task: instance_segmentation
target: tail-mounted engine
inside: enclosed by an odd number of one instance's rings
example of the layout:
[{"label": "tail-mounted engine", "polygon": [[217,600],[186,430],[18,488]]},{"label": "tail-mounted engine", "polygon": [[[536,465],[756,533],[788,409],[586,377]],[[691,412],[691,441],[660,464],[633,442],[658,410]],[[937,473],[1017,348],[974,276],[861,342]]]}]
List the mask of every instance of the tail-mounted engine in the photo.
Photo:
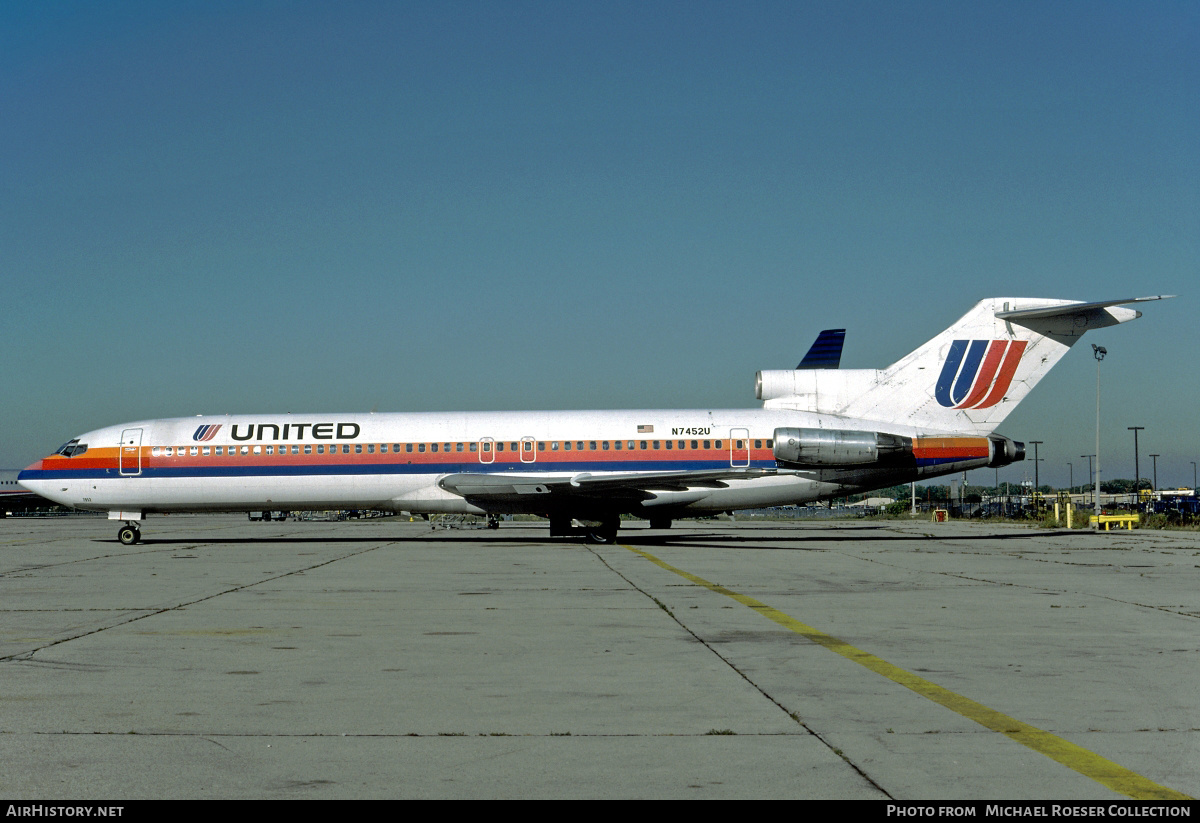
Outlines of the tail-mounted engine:
[{"label": "tail-mounted engine", "polygon": [[985,437],[965,436],[947,436],[911,437],[883,432],[789,427],[774,429],[773,454],[778,464],[795,467],[835,468],[916,466],[924,472],[934,471],[940,473],[951,470],[1004,466],[1024,459],[1024,444],[999,435]]},{"label": "tail-mounted engine", "polygon": [[912,438],[879,432],[802,428],[780,428],[775,430],[773,452],[776,460],[781,463],[802,466],[838,467],[901,463],[906,455],[910,460],[913,452]]},{"label": "tail-mounted engine", "polygon": [[1025,459],[1025,446],[1023,442],[1015,441],[1009,438],[997,435],[988,437],[991,448],[991,458],[987,467],[1002,467]]}]

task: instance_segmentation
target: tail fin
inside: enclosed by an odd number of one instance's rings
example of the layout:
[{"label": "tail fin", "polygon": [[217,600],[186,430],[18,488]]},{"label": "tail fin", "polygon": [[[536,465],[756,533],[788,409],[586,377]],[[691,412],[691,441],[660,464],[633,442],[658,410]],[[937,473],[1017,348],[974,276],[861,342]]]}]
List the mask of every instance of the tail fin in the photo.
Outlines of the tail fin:
[{"label": "tail fin", "polygon": [[820,332],[817,338],[796,368],[801,369],[835,369],[839,368],[846,329],[828,329]]},{"label": "tail fin", "polygon": [[1122,323],[1140,317],[1140,312],[1117,305],[1163,299],[1149,297],[1091,303],[1051,299],[991,298],[983,300],[945,331],[882,371],[849,370],[814,373],[792,372],[792,381],[766,378],[779,372],[760,372],[760,395],[766,385],[768,407],[801,408],[855,418],[893,422],[933,432],[990,434],[1086,331]]}]

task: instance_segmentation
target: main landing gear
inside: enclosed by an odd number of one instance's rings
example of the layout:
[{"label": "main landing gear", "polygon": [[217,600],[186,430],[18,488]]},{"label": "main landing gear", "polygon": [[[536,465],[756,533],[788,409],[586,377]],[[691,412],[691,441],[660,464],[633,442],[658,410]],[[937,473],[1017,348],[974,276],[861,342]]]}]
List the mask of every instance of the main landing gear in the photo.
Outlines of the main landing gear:
[{"label": "main landing gear", "polygon": [[598,526],[591,527],[588,531],[587,536],[588,542],[595,544],[611,544],[616,541],[619,524],[619,520],[602,521]]},{"label": "main landing gear", "polygon": [[130,522],[121,527],[118,533],[118,540],[125,545],[132,545],[140,542],[141,538],[140,529],[136,523]]},{"label": "main landing gear", "polygon": [[[565,515],[551,515],[550,520],[550,537],[584,537],[589,543],[602,544],[610,544],[615,542],[619,528],[620,521],[618,516],[605,516],[598,519],[575,518]],[[576,526],[576,522],[581,524]]]}]

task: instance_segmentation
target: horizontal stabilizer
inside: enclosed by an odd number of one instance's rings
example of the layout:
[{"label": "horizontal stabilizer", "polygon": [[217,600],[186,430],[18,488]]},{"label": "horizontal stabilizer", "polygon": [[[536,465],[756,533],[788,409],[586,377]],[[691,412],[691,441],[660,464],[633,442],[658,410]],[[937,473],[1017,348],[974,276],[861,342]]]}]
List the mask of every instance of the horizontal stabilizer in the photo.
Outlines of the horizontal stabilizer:
[{"label": "horizontal stabilizer", "polygon": [[1071,317],[1092,312],[1096,312],[1110,307],[1172,298],[1176,295],[1162,295],[1087,303],[1074,302],[1039,308],[1021,310],[1021,309],[996,312],[995,317],[1008,321],[1020,321],[1030,319],[1044,319],[1062,317]]}]

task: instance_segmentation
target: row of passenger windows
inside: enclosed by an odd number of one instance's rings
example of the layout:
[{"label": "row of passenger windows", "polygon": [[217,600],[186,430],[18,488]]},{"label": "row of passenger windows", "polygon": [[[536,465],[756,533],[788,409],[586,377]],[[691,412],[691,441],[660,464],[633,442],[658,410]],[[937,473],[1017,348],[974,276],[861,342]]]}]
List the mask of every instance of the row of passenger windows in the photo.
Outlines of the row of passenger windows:
[{"label": "row of passenger windows", "polygon": [[[269,445],[152,447],[152,455],[156,457],[189,456],[230,456],[256,454],[337,454],[351,454],[389,453],[389,444],[278,444]],[[681,450],[724,449],[725,440],[612,441],[536,441],[536,451],[604,451],[677,449]],[[535,440],[495,442],[486,440],[481,442],[464,442],[390,444],[390,453],[473,453],[505,452],[531,453],[535,448]],[[772,440],[753,440],[753,448],[772,448]],[[747,448],[748,441],[734,440],[731,447],[740,450]]]}]

